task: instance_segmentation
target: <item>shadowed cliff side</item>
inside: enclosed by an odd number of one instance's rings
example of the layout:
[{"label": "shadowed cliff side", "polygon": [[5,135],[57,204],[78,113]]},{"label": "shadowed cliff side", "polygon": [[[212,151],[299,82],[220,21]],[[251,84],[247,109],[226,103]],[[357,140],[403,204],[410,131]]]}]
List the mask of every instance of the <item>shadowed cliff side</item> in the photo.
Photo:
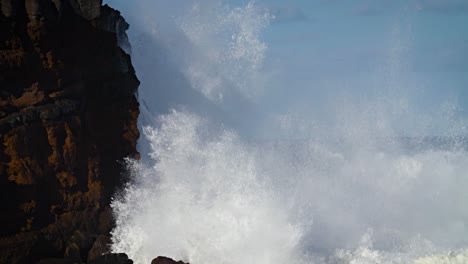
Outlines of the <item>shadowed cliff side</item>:
[{"label": "shadowed cliff side", "polygon": [[119,13],[98,0],[0,0],[0,221],[0,263],[34,263],[44,258],[66,258],[87,262],[90,249],[96,257],[105,250],[106,236],[112,228],[113,222],[109,206],[111,196],[123,182],[124,168],[123,161],[125,157],[139,158],[136,145],[139,134],[137,127],[139,108],[135,95],[139,84],[128,54],[130,49],[125,31],[129,26]]}]

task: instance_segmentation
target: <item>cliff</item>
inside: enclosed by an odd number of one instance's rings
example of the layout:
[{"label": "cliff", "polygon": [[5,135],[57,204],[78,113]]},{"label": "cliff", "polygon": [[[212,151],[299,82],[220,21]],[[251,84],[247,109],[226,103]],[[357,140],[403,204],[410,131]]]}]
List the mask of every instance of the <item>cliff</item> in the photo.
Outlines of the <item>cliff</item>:
[{"label": "cliff", "polygon": [[100,246],[95,240],[102,244],[112,227],[113,221],[109,206],[111,196],[124,181],[124,157],[138,158],[136,144],[139,134],[137,127],[139,108],[135,95],[139,84],[130,60],[128,42],[125,33],[128,25],[118,12],[96,0],[0,0],[0,263],[34,263],[44,258],[68,258],[83,261],[88,260],[88,252],[93,248],[93,254],[99,254]]}]

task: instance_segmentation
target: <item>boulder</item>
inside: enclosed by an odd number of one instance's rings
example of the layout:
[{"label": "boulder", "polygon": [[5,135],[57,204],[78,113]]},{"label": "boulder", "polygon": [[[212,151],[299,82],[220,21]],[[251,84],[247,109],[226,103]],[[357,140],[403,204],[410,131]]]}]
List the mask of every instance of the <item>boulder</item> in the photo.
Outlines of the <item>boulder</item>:
[{"label": "boulder", "polygon": [[188,264],[190,263],[185,263],[181,261],[176,261],[170,258],[162,256],[160,256],[152,260],[151,264]]},{"label": "boulder", "polygon": [[88,257],[87,261],[89,262],[94,261],[94,260],[99,258],[99,257],[109,253],[110,251],[110,246],[111,240],[109,236],[104,235],[100,235],[93,244],[92,248],[91,249],[88,253]]},{"label": "boulder", "polygon": [[133,261],[129,259],[127,255],[122,253],[118,253],[120,254],[109,254],[101,256],[92,261],[88,262],[88,264],[133,264]]}]

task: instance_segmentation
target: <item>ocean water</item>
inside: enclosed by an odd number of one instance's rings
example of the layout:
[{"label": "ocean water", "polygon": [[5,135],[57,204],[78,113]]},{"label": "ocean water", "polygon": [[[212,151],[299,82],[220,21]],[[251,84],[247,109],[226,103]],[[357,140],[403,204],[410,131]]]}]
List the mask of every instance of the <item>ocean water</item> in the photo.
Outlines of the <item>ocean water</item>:
[{"label": "ocean water", "polygon": [[[137,263],[150,263],[153,258],[162,255],[194,264],[271,264],[280,263],[303,264],[419,264],[468,263],[468,191],[468,156],[465,124],[444,112],[446,122],[438,136],[426,135],[429,126],[423,125],[411,130],[405,125],[430,118],[431,113],[424,114],[409,107],[413,98],[400,89],[386,88],[391,91],[377,97],[342,102],[343,97],[337,97],[340,105],[326,122],[315,123],[312,117],[287,113],[250,114],[248,109],[254,109],[274,78],[266,69],[268,44],[262,41],[261,33],[268,25],[273,15],[254,3],[232,6],[222,1],[142,1],[128,10],[134,31],[131,36],[135,66],[142,82],[140,97],[142,104],[141,124],[143,136],[139,143],[143,157],[141,161],[127,160],[131,179],[122,192],[116,194],[111,204],[118,223],[112,233],[112,252],[126,252]],[[161,108],[161,98],[174,100]],[[178,94],[164,97],[175,88]],[[409,136],[401,131],[412,131]]]},{"label": "ocean water", "polygon": [[349,149],[312,141],[290,144],[286,142],[245,143],[232,131],[218,128],[193,113],[175,111],[159,117],[158,128],[147,126],[144,131],[151,148],[149,163],[129,162],[134,177],[124,193],[112,203],[117,217],[117,227],[113,233],[113,250],[126,252],[138,263],[147,263],[156,255],[165,255],[195,263],[339,263],[467,263],[465,248],[467,241],[465,221],[468,214],[465,203],[468,165],[468,153],[464,150],[450,150],[398,151],[397,141],[390,151],[361,146]]}]

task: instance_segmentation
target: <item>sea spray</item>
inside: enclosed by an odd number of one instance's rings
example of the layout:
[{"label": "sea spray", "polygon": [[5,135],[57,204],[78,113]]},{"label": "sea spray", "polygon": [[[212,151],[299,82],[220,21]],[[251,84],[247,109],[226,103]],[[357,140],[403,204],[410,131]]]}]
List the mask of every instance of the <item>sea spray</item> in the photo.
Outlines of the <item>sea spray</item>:
[{"label": "sea spray", "polygon": [[137,263],[146,263],[156,255],[167,255],[194,263],[299,263],[318,262],[328,255],[326,263],[411,263],[415,259],[466,244],[466,231],[464,221],[468,215],[463,201],[467,200],[465,189],[467,182],[465,176],[468,169],[468,154],[463,151],[439,151],[429,150],[415,154],[362,148],[338,152],[332,145],[328,151],[323,143],[311,141],[294,144],[287,142],[246,144],[233,132],[222,128],[192,113],[174,110],[171,114],[160,116],[156,127],[146,127],[144,133],[151,145],[151,164],[130,163],[134,178],[120,198],[113,201],[113,205],[117,218],[117,227],[113,232],[113,252],[127,252]]},{"label": "sea spray", "polygon": [[300,226],[292,223],[289,219],[290,213],[277,198],[267,179],[259,177],[252,152],[242,144],[233,132],[222,130],[217,133],[210,131],[210,125],[198,116],[188,113],[173,111],[170,115],[160,117],[160,128],[147,127],[144,132],[151,144],[152,167],[146,168],[143,164],[132,163],[135,180],[126,190],[122,199],[113,201],[113,207],[117,217],[117,227],[113,232],[113,252],[126,252],[137,263],[148,263],[155,255],[165,255],[195,263],[254,263],[263,264],[280,262],[297,263],[300,253],[297,249],[302,234]]},{"label": "sea spray", "polygon": [[[265,88],[264,64],[266,45],[261,41],[260,32],[268,23],[269,15],[253,4],[232,8],[221,1],[140,1],[131,8],[143,7],[132,26],[141,30],[133,41],[135,65],[142,81],[140,98],[147,111],[142,119],[144,136],[139,143],[144,158],[140,161],[128,161],[131,179],[124,191],[116,195],[112,205],[117,222],[112,234],[112,251],[125,252],[138,263],[147,263],[160,254],[196,264],[227,263],[254,263],[379,264],[464,263],[468,241],[467,178],[468,160],[464,136],[468,126],[453,114],[456,104],[451,102],[430,111],[422,112],[414,108],[414,90],[398,80],[399,69],[401,49],[397,46],[392,57],[390,71],[382,81],[376,73],[375,94],[335,94],[326,106],[327,122],[303,114],[270,112],[262,116],[251,110],[257,97]],[[257,131],[268,131],[268,137],[245,137],[246,130]],[[264,125],[271,120],[278,120],[284,133],[277,133],[275,125]],[[430,137],[429,131],[436,131],[444,137]],[[232,120],[249,121],[242,126]]]}]

